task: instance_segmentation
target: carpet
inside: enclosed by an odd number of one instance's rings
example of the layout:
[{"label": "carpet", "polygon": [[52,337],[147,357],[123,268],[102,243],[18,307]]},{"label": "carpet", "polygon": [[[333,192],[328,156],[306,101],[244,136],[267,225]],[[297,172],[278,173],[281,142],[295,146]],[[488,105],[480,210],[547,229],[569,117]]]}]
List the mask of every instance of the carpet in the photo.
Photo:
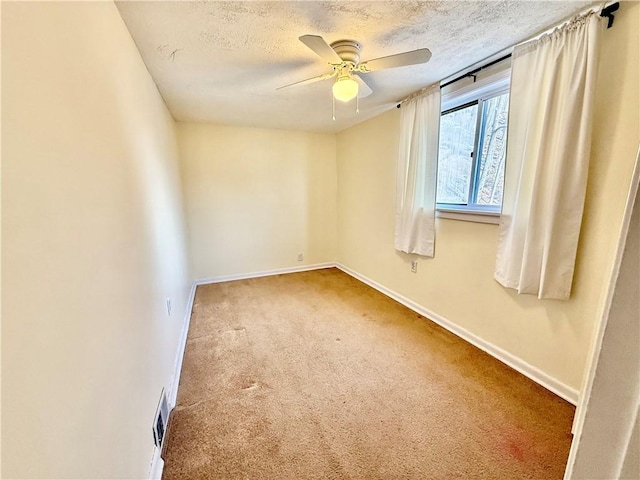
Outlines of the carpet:
[{"label": "carpet", "polygon": [[337,269],[320,270],[199,286],[196,293],[176,405],[171,415],[164,452],[164,479],[561,479],[570,447],[573,406],[465,341]]}]

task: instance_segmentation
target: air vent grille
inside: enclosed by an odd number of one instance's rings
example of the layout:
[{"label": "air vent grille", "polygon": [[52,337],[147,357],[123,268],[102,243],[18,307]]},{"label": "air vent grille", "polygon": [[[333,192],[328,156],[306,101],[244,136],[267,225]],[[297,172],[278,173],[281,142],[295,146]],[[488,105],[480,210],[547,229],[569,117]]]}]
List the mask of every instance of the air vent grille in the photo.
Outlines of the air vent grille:
[{"label": "air vent grille", "polygon": [[168,404],[165,391],[163,387],[154,419],[153,427],[152,427],[155,445],[159,448],[161,448],[165,432],[166,432],[169,414]]}]

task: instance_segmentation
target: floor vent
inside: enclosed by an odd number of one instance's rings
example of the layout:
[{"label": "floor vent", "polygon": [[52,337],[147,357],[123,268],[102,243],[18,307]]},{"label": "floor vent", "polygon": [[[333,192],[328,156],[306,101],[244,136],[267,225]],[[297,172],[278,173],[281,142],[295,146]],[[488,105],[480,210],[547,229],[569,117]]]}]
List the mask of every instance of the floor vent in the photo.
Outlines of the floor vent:
[{"label": "floor vent", "polygon": [[168,405],[165,391],[163,387],[154,419],[153,428],[154,444],[161,449],[164,436],[167,428],[169,413]]}]

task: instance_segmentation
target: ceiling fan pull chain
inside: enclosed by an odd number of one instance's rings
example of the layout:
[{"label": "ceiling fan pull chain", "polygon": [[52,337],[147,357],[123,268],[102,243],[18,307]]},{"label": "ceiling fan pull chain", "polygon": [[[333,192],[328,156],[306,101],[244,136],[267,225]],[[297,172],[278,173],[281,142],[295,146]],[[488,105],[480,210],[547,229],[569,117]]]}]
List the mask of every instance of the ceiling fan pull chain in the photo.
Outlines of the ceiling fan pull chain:
[{"label": "ceiling fan pull chain", "polygon": [[360,96],[356,95],[356,114],[359,114],[359,97]]},{"label": "ceiling fan pull chain", "polygon": [[336,120],[335,113],[335,99],[333,95],[332,96],[332,118],[334,122]]}]

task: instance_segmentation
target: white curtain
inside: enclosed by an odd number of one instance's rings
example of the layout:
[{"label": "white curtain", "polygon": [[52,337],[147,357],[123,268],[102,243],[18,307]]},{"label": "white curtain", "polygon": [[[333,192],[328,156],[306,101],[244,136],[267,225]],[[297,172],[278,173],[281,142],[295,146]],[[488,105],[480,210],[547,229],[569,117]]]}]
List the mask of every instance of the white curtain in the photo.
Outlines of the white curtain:
[{"label": "white curtain", "polygon": [[434,85],[402,105],[399,153],[397,168],[397,187],[395,233],[395,248],[400,251],[430,257],[434,256],[435,234],[435,216],[437,163],[441,101],[439,85]]},{"label": "white curtain", "polygon": [[590,13],[580,17],[536,40],[516,47],[513,52],[505,187],[499,235],[495,279],[504,286],[516,289],[520,293],[535,294],[540,298],[567,299],[570,295],[587,182],[595,83],[597,70],[597,43],[600,26],[597,15]]}]

